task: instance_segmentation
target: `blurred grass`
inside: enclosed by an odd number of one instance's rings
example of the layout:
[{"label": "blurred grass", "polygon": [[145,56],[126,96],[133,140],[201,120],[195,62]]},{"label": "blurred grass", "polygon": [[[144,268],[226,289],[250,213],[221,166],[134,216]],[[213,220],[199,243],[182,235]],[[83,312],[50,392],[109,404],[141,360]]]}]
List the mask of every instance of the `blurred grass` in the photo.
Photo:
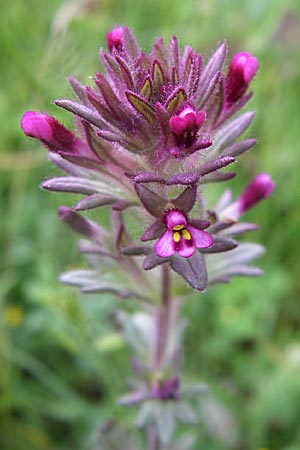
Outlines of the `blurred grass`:
[{"label": "blurred grass", "polygon": [[134,411],[125,412],[114,403],[115,397],[126,390],[125,379],[129,373],[127,357],[112,331],[109,318],[114,305],[110,297],[100,301],[97,297],[80,298],[74,291],[59,284],[56,277],[69,265],[79,263],[75,237],[56,218],[56,208],[65,202],[72,204],[73,197],[42,192],[38,188],[39,182],[55,173],[38,144],[24,138],[19,127],[20,116],[28,109],[47,111],[70,125],[70,117],[50,104],[55,98],[70,94],[65,77],[72,74],[85,82],[99,67],[97,48],[104,44],[106,31],[116,24],[125,23],[132,27],[144,48],[148,50],[155,37],[161,34],[167,39],[175,32],[182,44],[189,43],[208,57],[218,42],[226,38],[232,51],[247,50],[259,57],[261,68],[254,83],[255,95],[250,106],[258,112],[251,133],[260,140],[255,150],[241,159],[239,176],[230,185],[237,194],[256,172],[269,171],[277,183],[276,194],[248,214],[247,219],[257,221],[262,228],[251,237],[267,246],[268,252],[260,263],[267,273],[263,279],[235,279],[230,285],[213,288],[205,295],[194,294],[184,311],[192,319],[186,337],[186,357],[187,377],[195,381],[200,376],[211,383],[212,393],[233,419],[241,435],[238,447],[219,436],[209,436],[199,427],[197,448],[224,449],[251,449],[300,450],[300,382],[299,235],[300,49],[300,3],[296,0],[232,0],[180,1],[154,0],[148,2],[117,0],[62,1],[30,0],[2,0],[0,7],[0,112],[1,116],[0,191],[1,200],[0,349],[1,366],[0,379],[0,420],[1,424],[0,447],[4,450],[60,450],[88,448],[98,425],[112,416],[126,425],[131,423]]}]

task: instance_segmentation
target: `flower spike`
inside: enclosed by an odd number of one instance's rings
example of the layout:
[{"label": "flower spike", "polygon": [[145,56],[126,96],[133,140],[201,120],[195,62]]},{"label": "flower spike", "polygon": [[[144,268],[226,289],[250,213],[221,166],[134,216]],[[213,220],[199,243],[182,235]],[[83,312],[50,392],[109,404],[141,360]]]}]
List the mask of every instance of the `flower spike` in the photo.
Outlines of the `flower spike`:
[{"label": "flower spike", "polygon": [[[207,213],[201,187],[205,183],[227,181],[235,176],[235,172],[226,171],[226,167],[236,161],[236,157],[253,147],[256,139],[241,137],[253,120],[254,112],[237,113],[251,97],[247,90],[258,69],[258,60],[248,52],[237,53],[232,59],[227,73],[224,68],[228,45],[222,42],[205,64],[201,54],[187,46],[181,51],[177,37],[173,36],[167,46],[160,36],[147,54],[142,51],[132,31],[127,26],[115,26],[106,36],[107,49],[101,49],[98,53],[105,71],[95,74],[93,85],[85,86],[71,76],[69,80],[78,100],[58,99],[55,104],[74,115],[75,131],[70,131],[54,118],[46,114],[29,111],[22,117],[21,126],[25,134],[41,141],[50,152],[50,158],[66,175],[44,181],[41,186],[47,190],[71,192],[82,195],[72,210],[64,207],[60,211],[60,217],[75,229],[93,240],[99,230],[77,212],[101,207],[109,209],[113,217],[118,217],[120,230],[126,230],[127,242],[119,244],[115,250],[121,254],[120,264],[124,264],[135,279],[140,279],[140,271],[166,263],[195,289],[203,290],[210,281],[210,273],[206,271],[207,262],[214,254],[231,253],[237,244],[234,236],[254,228],[247,224],[235,223],[242,214],[273,191],[275,185],[267,174],[259,174],[235,202],[228,202]],[[135,218],[135,230],[140,229],[138,236],[125,227],[129,215]],[[132,260],[142,254],[146,258],[138,271]],[[151,220],[151,215],[155,219],[146,228],[143,222]],[[145,245],[135,241],[131,234],[141,240]]]}]

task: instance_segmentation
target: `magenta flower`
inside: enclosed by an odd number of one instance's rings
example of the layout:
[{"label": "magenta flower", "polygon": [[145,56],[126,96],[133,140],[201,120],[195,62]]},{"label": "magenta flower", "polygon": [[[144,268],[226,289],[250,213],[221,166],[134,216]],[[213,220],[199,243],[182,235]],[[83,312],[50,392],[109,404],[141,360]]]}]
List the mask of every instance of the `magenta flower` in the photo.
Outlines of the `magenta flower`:
[{"label": "magenta flower", "polygon": [[23,132],[28,136],[38,139],[52,152],[58,153],[62,156],[68,157],[71,154],[75,156],[83,157],[98,161],[97,155],[79,138],[61,124],[53,117],[45,114],[32,111],[28,111],[22,116],[21,125]]},{"label": "magenta flower", "polygon": [[156,398],[162,400],[178,399],[180,380],[179,382],[179,377],[175,376],[174,377],[164,380],[153,380],[152,384],[151,385],[151,394],[153,398]]},{"label": "magenta flower", "polygon": [[[205,111],[201,110],[197,113],[194,109],[190,107],[186,107],[177,115],[172,116],[169,122],[170,128],[172,132],[175,137],[176,142],[178,146],[183,146],[187,148],[194,144],[197,137],[197,132],[202,126],[206,116]],[[208,146],[211,145],[210,141]]]},{"label": "magenta flower", "polygon": [[229,105],[235,102],[241,98],[246,91],[249,84],[255,75],[258,69],[259,64],[256,58],[247,52],[240,52],[235,55],[232,59],[228,75],[226,81],[226,87],[225,91],[226,101]]},{"label": "magenta flower", "polygon": [[118,52],[122,51],[123,47],[124,29],[123,27],[117,27],[107,33],[107,46],[110,52],[111,51],[115,50]]},{"label": "magenta flower", "polygon": [[27,111],[23,116],[21,120],[21,126],[24,132],[28,136],[33,137],[38,139],[51,148],[64,149],[66,148],[70,150],[73,146],[74,142],[76,138],[73,133],[68,130],[55,119],[47,114],[39,113],[32,111]]},{"label": "magenta flower", "polygon": [[177,253],[184,258],[188,258],[194,254],[196,248],[207,248],[211,246],[213,242],[212,236],[208,233],[189,224],[186,215],[180,210],[173,209],[166,212],[164,221],[167,229],[156,243],[154,248],[157,255],[164,258],[169,257]]},{"label": "magenta flower", "polygon": [[237,221],[241,215],[254,206],[259,202],[265,198],[269,197],[275,189],[275,184],[271,178],[269,174],[263,173],[256,176],[252,181],[245,189],[238,199],[235,202],[225,206],[222,211],[218,214],[219,218],[225,221]]}]

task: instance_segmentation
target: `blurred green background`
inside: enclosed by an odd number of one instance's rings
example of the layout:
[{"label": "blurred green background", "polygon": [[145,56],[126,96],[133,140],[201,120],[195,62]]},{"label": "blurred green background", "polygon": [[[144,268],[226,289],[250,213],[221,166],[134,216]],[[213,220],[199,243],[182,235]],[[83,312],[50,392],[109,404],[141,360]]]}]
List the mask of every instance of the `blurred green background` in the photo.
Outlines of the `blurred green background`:
[{"label": "blurred green background", "polygon": [[[116,406],[115,398],[127,390],[126,379],[131,374],[126,351],[115,334],[110,319],[115,303],[111,298],[85,297],[57,282],[58,273],[81,263],[76,244],[76,237],[57,219],[56,208],[62,204],[73,205],[75,196],[40,191],[38,184],[58,172],[47,160],[46,154],[39,144],[24,137],[19,126],[20,117],[28,108],[53,114],[67,125],[71,124],[69,116],[50,103],[56,98],[71,95],[65,76],[72,74],[86,84],[100,66],[97,56],[98,47],[105,45],[105,33],[116,24],[129,24],[146,51],[160,33],[168,40],[174,32],[182,45],[191,44],[207,58],[219,42],[226,37],[231,53],[246,49],[260,59],[260,70],[253,84],[255,94],[250,107],[258,112],[250,134],[258,137],[258,144],[252,152],[241,158],[239,176],[230,184],[236,195],[255,173],[268,171],[276,181],[277,189],[272,197],[247,214],[247,220],[260,223],[261,229],[248,237],[265,245],[269,251],[259,263],[266,273],[261,279],[234,279],[230,285],[215,287],[204,295],[194,294],[183,311],[190,320],[185,342],[186,378],[192,382],[200,378],[211,383],[210,399],[203,406],[206,417],[215,417],[214,425],[208,428],[200,424],[196,431],[197,437],[196,450],[251,449],[300,450],[300,241],[299,199],[300,139],[300,4],[298,0],[154,0],[147,2],[128,0],[1,0],[0,7],[0,146],[1,207],[0,226],[1,257],[0,262],[0,448],[4,450],[81,450],[93,447],[98,426],[110,418],[118,420],[125,426],[131,426],[135,411]],[[223,185],[216,188],[221,193]]]}]

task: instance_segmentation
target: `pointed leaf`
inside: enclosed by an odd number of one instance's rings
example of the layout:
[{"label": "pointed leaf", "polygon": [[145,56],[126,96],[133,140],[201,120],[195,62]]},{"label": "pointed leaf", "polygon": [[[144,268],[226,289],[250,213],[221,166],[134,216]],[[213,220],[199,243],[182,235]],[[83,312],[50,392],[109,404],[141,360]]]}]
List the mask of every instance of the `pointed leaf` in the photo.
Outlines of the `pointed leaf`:
[{"label": "pointed leaf", "polygon": [[187,81],[189,77],[192,65],[194,62],[196,54],[191,46],[188,45],[184,47],[184,48],[182,60],[183,74],[182,74],[185,81]]},{"label": "pointed leaf", "polygon": [[160,406],[159,410],[159,414],[157,415],[156,428],[158,429],[158,433],[160,441],[165,445],[169,444],[172,440],[175,429],[175,418],[176,410],[178,406],[172,402],[165,402]]},{"label": "pointed leaf", "polygon": [[136,175],[128,175],[137,183],[156,183],[165,184],[165,180],[155,173],[147,172],[141,172]]},{"label": "pointed leaf", "polygon": [[177,174],[172,176],[167,179],[167,185],[193,185],[198,182],[198,181],[200,177],[199,173],[195,172],[186,172],[188,173]]},{"label": "pointed leaf", "polygon": [[138,202],[133,201],[129,201],[121,200],[117,199],[112,205],[112,210],[117,211],[123,211],[128,208],[134,206],[139,206],[138,203]]},{"label": "pointed leaf", "polygon": [[172,67],[171,79],[173,84],[173,85],[177,85],[179,82],[179,75],[177,69],[174,67]]},{"label": "pointed leaf", "polygon": [[89,146],[97,157],[98,158],[102,159],[102,161],[109,160],[111,159],[111,154],[113,149],[112,145],[96,134],[94,133],[90,124],[85,121],[83,121],[83,126],[85,133]]},{"label": "pointed leaf", "polygon": [[192,209],[194,205],[196,200],[197,190],[197,186],[195,185],[187,188],[175,199],[172,202],[176,208],[178,208],[187,213]]},{"label": "pointed leaf", "polygon": [[241,223],[236,223],[230,226],[228,229],[224,230],[223,234],[233,235],[240,234],[251,231],[255,231],[259,228],[257,224],[250,223],[244,222],[239,222]]},{"label": "pointed leaf", "polygon": [[135,188],[138,195],[145,208],[146,208],[149,213],[156,217],[160,217],[163,212],[165,207],[167,203],[167,200],[161,197],[157,194],[151,190],[147,188],[141,184],[137,183],[135,183]]},{"label": "pointed leaf", "polygon": [[158,60],[155,60],[152,67],[152,77],[154,90],[157,95],[158,95],[162,86],[164,85],[165,81],[163,70]]},{"label": "pointed leaf", "polygon": [[133,247],[128,247],[124,249],[122,249],[121,253],[128,256],[136,256],[147,255],[152,252],[152,249],[150,247],[144,246],[131,246]]},{"label": "pointed leaf", "polygon": [[100,172],[102,168],[101,163],[98,156],[96,160],[96,156],[91,152],[87,151],[87,157],[78,156],[78,155],[67,152],[61,151],[57,152],[65,159],[75,164],[94,171],[95,172]]},{"label": "pointed leaf", "polygon": [[94,111],[96,110],[93,110],[83,105],[70,100],[60,99],[55,101],[56,105],[65,109],[95,125],[96,127],[101,128],[102,128],[105,122],[98,116],[100,115]]},{"label": "pointed leaf", "polygon": [[80,211],[87,210],[103,206],[110,205],[116,202],[117,200],[116,198],[110,197],[104,197],[103,195],[99,194],[92,194],[82,199],[78,202],[76,204],[74,208],[76,211]]},{"label": "pointed leaf", "polygon": [[150,270],[168,261],[168,258],[162,258],[157,255],[153,252],[146,257],[143,263],[143,266],[144,270]]},{"label": "pointed leaf", "polygon": [[252,98],[253,94],[251,91],[249,94],[243,96],[241,99],[234,103],[231,107],[224,111],[222,113],[215,124],[214,125],[214,129],[218,128],[226,121],[231,117],[235,115],[240,109],[244,107],[247,102]]},{"label": "pointed leaf", "polygon": [[185,91],[182,87],[178,87],[180,88],[175,89],[172,93],[168,98],[165,105],[166,108],[169,113],[173,114],[180,106],[182,104],[186,101],[186,95]]},{"label": "pointed leaf", "polygon": [[115,120],[125,124],[130,130],[132,118],[131,112],[126,106],[122,99],[118,97],[113,90],[111,86],[104,75],[100,73],[96,74],[95,82],[99,89],[105,101],[107,106],[112,113],[114,119],[112,122],[113,124]]},{"label": "pointed leaf", "polygon": [[200,252],[196,251],[191,257],[187,258],[183,258],[177,255],[173,256],[171,259],[171,265],[174,270],[184,278],[191,287],[197,290],[204,291],[207,285],[207,276],[204,258]]},{"label": "pointed leaf", "polygon": [[52,162],[58,167],[67,173],[76,177],[90,179],[92,175],[95,172],[92,172],[88,169],[84,167],[80,166],[77,165],[61,157],[61,155],[51,152],[49,152],[49,157]]},{"label": "pointed leaf", "polygon": [[192,62],[190,68],[187,82],[187,86],[186,88],[188,96],[194,97],[196,94],[198,88],[202,63],[202,58],[200,54],[196,54],[192,60]]},{"label": "pointed leaf", "polygon": [[104,129],[102,130],[97,131],[97,134],[102,138],[108,141],[118,143],[129,151],[133,153],[140,153],[145,150],[144,149],[141,143],[134,139],[134,137],[128,134],[126,135],[119,131],[119,129],[117,133],[111,131],[105,130]]},{"label": "pointed leaf", "polygon": [[165,227],[162,221],[161,220],[157,220],[147,229],[141,237],[141,241],[146,241],[150,240],[157,239],[160,237],[161,237],[165,230]]},{"label": "pointed leaf", "polygon": [[189,218],[189,224],[198,229],[203,230],[207,228],[211,225],[211,222],[207,220],[205,220]]},{"label": "pointed leaf", "polygon": [[118,400],[118,404],[124,406],[130,405],[134,405],[140,403],[144,401],[148,398],[148,394],[145,392],[137,391],[135,391],[121,396]]},{"label": "pointed leaf", "polygon": [[169,67],[174,68],[178,73],[179,67],[179,62],[180,54],[178,42],[176,35],[173,35],[170,41],[169,50]]},{"label": "pointed leaf", "polygon": [[190,406],[187,402],[180,402],[177,407],[176,411],[176,415],[179,420],[184,423],[191,424],[196,424],[199,422],[199,418],[195,412]]},{"label": "pointed leaf", "polygon": [[47,180],[41,184],[41,187],[48,190],[67,192],[80,193],[90,195],[97,193],[102,194],[106,196],[111,196],[119,198],[127,198],[122,191],[120,191],[109,184],[102,181],[98,181],[85,178],[73,177],[60,177]]},{"label": "pointed leaf", "polygon": [[123,38],[124,48],[127,54],[133,59],[134,59],[139,55],[141,51],[138,43],[133,33],[128,27],[124,27],[124,33]]},{"label": "pointed leaf", "polygon": [[223,173],[216,171],[215,172],[207,174],[201,178],[200,183],[203,184],[211,182],[223,182],[228,181],[232,179],[236,176],[236,173],[234,172],[227,172]]},{"label": "pointed leaf", "polygon": [[225,60],[227,48],[225,41],[217,49],[211,57],[205,66],[202,73],[201,77],[199,81],[199,89],[197,94],[197,98],[202,104],[202,98],[207,96],[206,94],[213,79],[215,79],[217,73],[220,73]]},{"label": "pointed leaf", "polygon": [[133,90],[135,89],[135,85],[130,69],[126,63],[124,59],[117,55],[116,57],[116,61],[118,62],[122,75],[122,77],[126,86],[127,89]]},{"label": "pointed leaf", "polygon": [[235,249],[230,253],[230,257],[235,259],[234,260],[235,264],[248,262],[261,256],[265,253],[265,249],[262,245],[254,243],[242,243]]},{"label": "pointed leaf", "polygon": [[233,156],[235,157],[239,155],[252,148],[256,143],[256,139],[253,139],[249,138],[251,139],[246,139],[238,142],[228,147],[222,152],[224,156]]},{"label": "pointed leaf", "polygon": [[70,76],[69,75],[68,80],[69,82],[80,101],[86,106],[88,106],[88,100],[86,94],[86,88],[77,80],[74,77]]},{"label": "pointed leaf", "polygon": [[249,126],[253,120],[254,116],[254,112],[247,112],[232,120],[223,126],[223,127],[218,130],[214,137],[214,147],[212,151],[214,155],[215,154],[221,153],[223,149],[234,143],[234,142]]},{"label": "pointed leaf", "polygon": [[225,167],[234,162],[235,162],[235,158],[230,156],[224,156],[212,161],[210,161],[203,166],[199,171],[199,174],[202,176],[209,174],[217,170]]},{"label": "pointed leaf", "polygon": [[154,402],[153,402],[147,401],[149,402],[144,402],[138,412],[135,423],[136,427],[141,428],[145,428],[147,424],[152,422],[158,405]]},{"label": "pointed leaf", "polygon": [[61,206],[58,211],[60,219],[69,225],[75,231],[86,236],[92,240],[95,240],[104,244],[107,244],[108,238],[106,231],[94,222],[80,215],[80,214],[65,206]]},{"label": "pointed leaf", "polygon": [[162,131],[164,136],[168,139],[172,136],[171,130],[169,125],[170,115],[163,105],[161,103],[157,102],[155,106],[157,119]]},{"label": "pointed leaf", "polygon": [[160,37],[162,36],[158,37],[153,46],[151,54],[152,60],[156,60],[159,61],[163,70],[167,70],[168,66],[168,64],[165,55],[165,50],[164,41],[162,37]]},{"label": "pointed leaf", "polygon": [[128,91],[126,93],[127,98],[130,103],[136,110],[137,111],[145,117],[147,121],[153,124],[154,123],[156,118],[155,116],[155,112],[151,105],[142,97],[132,92]]},{"label": "pointed leaf", "polygon": [[119,118],[118,117],[114,117],[113,113],[108,107],[103,98],[90,87],[88,86],[86,89],[87,96],[90,103],[95,109],[99,114],[103,120],[109,123],[119,122]]},{"label": "pointed leaf", "polygon": [[[221,80],[221,73],[217,72],[211,80],[206,90],[202,94],[201,83],[202,82],[198,82],[200,87],[196,95],[195,101],[195,105],[198,109],[202,109],[205,107],[206,110],[207,101],[208,103],[211,96],[213,96],[214,98],[215,93],[219,91]],[[200,89],[200,94],[199,92]]]},{"label": "pointed leaf", "polygon": [[212,246],[208,248],[201,249],[201,252],[205,254],[212,253],[216,253],[225,252],[233,249],[237,247],[238,243],[234,240],[229,238],[225,238],[220,236],[214,236],[214,238]]},{"label": "pointed leaf", "polygon": [[152,94],[152,86],[151,81],[149,76],[147,76],[143,84],[140,92],[140,96],[146,98],[144,99],[149,100]]},{"label": "pointed leaf", "polygon": [[252,277],[261,276],[264,274],[263,270],[253,266],[243,265],[241,265],[235,266],[234,265],[227,271],[227,275],[232,276],[247,276]]}]

